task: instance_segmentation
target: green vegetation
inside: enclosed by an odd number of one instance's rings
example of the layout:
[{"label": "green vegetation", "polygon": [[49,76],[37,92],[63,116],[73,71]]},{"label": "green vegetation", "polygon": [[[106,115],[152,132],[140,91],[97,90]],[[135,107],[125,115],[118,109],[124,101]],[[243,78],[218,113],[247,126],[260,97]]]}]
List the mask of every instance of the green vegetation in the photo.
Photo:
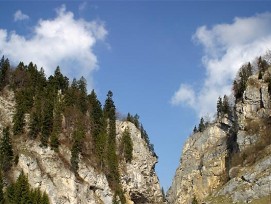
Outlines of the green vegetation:
[{"label": "green vegetation", "polygon": [[47,194],[40,191],[40,189],[31,189],[28,180],[27,176],[22,172],[15,183],[13,183],[9,186],[8,186],[4,195],[2,198],[1,203],[8,204],[31,204],[29,203],[37,204],[35,203],[44,204],[49,204],[49,198]]},{"label": "green vegetation", "polygon": [[153,156],[158,157],[155,152],[154,149],[154,145],[150,142],[149,137],[146,130],[144,128],[142,124],[141,122],[140,124],[139,118],[140,118],[138,114],[135,114],[134,116],[129,113],[128,112],[126,119],[126,121],[128,121],[132,123],[139,129],[140,129],[141,133],[141,136],[145,141],[149,149],[153,155]]},{"label": "green vegetation", "polygon": [[122,136],[120,147],[120,150],[121,154],[125,160],[125,161],[130,163],[132,161],[133,155],[133,141],[132,141],[129,128],[126,128],[123,133]]},{"label": "green vegetation", "polygon": [[116,143],[116,110],[113,99],[113,95],[112,91],[108,91],[108,92],[103,111],[106,123],[107,129],[108,127],[107,146],[107,168],[106,173],[107,179],[109,182],[110,187],[114,190],[115,190],[115,201],[118,196],[120,199],[121,203],[126,203],[126,200],[123,193],[120,183],[120,176],[118,168],[119,164],[119,159],[117,154],[116,153],[117,148]]},{"label": "green vegetation", "polygon": [[232,112],[229,102],[228,98],[225,94],[222,101],[222,98],[220,97],[218,98],[217,105],[217,115],[218,119],[220,117],[222,117],[226,115],[229,117],[233,116],[232,115]]},{"label": "green vegetation", "polygon": [[5,172],[9,170],[11,168],[13,160],[13,151],[11,142],[10,138],[10,134],[9,127],[7,127],[3,129],[3,134],[0,141],[0,164],[1,170],[3,170]]},{"label": "green vegetation", "polygon": [[198,125],[198,130],[199,132],[203,132],[204,131],[206,127],[206,123],[203,118],[203,116],[200,120],[199,127]]},{"label": "green vegetation", "polygon": [[242,66],[239,71],[237,76],[233,83],[233,89],[234,95],[236,99],[237,100],[241,99],[245,90],[247,86],[247,83],[248,79],[252,74],[252,67],[250,63],[247,64]]},{"label": "green vegetation", "polygon": [[[15,112],[13,119],[13,127],[11,131],[12,138],[8,130],[4,132],[5,136],[0,146],[2,170],[7,172],[12,165],[13,157],[12,146],[9,150],[9,145],[12,139],[19,138],[29,139],[39,141],[41,149],[49,147],[58,153],[60,145],[65,145],[71,149],[70,167],[80,180],[77,174],[79,166],[80,159],[85,159],[93,162],[94,167],[106,174],[111,189],[115,192],[116,201],[126,202],[120,181],[119,162],[122,159],[127,162],[131,162],[133,157],[133,145],[129,130],[125,130],[119,146],[117,145],[116,136],[116,108],[113,99],[113,93],[109,90],[103,108],[94,90],[88,95],[86,78],[82,77],[78,80],[74,78],[70,83],[68,78],[61,73],[60,67],[56,68],[54,74],[46,78],[43,68],[38,70],[37,66],[31,62],[27,65],[21,62],[15,67],[11,69],[8,59],[2,57],[0,64],[0,91],[6,87],[14,91],[16,103]],[[128,114],[127,120],[133,123],[141,132],[141,136],[146,142],[153,155],[155,155],[153,145],[150,143],[148,135],[143,126],[139,121],[139,115],[132,116]],[[13,192],[13,187],[10,187],[9,192]]]},{"label": "green vegetation", "polygon": [[4,55],[1,59],[0,64],[0,92],[8,83],[8,78],[10,67],[9,60],[4,58]]}]

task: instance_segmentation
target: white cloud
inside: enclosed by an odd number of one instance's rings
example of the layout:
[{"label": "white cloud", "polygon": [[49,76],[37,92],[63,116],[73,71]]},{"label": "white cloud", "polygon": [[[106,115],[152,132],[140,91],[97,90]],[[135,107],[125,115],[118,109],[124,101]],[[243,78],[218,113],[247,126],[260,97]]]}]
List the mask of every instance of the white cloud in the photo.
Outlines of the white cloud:
[{"label": "white cloud", "polygon": [[17,21],[28,20],[29,18],[29,16],[23,13],[22,12],[21,10],[17,10],[14,14],[14,21],[16,22]]},{"label": "white cloud", "polygon": [[102,22],[94,21],[87,21],[83,19],[75,19],[73,13],[69,11],[66,11],[66,7],[64,5],[56,10],[56,18],[47,20],[40,19],[30,34],[31,38],[26,38],[13,31],[9,32],[3,29],[0,29],[0,54],[6,56],[14,63],[18,64],[20,60],[27,64],[32,61],[38,65],[38,67],[43,67],[47,75],[53,74],[52,73],[59,64],[63,73],[71,77],[80,77],[81,75],[91,78],[90,73],[98,67],[98,61],[96,56],[93,51],[93,49],[98,40],[103,41],[107,34],[107,30]]},{"label": "white cloud", "polygon": [[202,62],[205,68],[206,74],[203,86],[195,95],[195,103],[191,103],[190,100],[173,100],[177,92],[181,91],[182,87],[176,92],[172,98],[172,104],[177,105],[181,103],[186,103],[197,112],[199,117],[209,114],[215,113],[216,109],[216,103],[218,96],[222,96],[225,94],[230,94],[232,82],[241,65],[252,60],[257,57],[265,54],[267,50],[270,50],[271,44],[271,13],[264,13],[246,18],[235,18],[231,24],[218,24],[209,29],[205,26],[199,27],[192,38],[195,42],[203,46],[204,52],[205,53],[202,59]]},{"label": "white cloud", "polygon": [[171,103],[174,105],[178,105],[180,103],[186,103],[191,106],[194,106],[195,104],[195,94],[193,88],[191,86],[183,84],[181,84],[180,88],[175,92],[173,98],[172,96]]}]

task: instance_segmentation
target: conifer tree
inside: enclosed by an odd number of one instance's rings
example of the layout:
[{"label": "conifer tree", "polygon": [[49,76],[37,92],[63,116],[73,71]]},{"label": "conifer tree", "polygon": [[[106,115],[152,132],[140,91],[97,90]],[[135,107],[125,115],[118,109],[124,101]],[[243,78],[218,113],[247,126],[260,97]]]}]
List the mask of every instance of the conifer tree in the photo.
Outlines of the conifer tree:
[{"label": "conifer tree", "polygon": [[86,79],[83,77],[82,76],[78,82],[78,87],[80,92],[79,93],[79,100],[78,98],[79,102],[79,108],[83,114],[85,114],[87,110],[87,90],[86,85],[87,87]]},{"label": "conifer tree", "polygon": [[99,162],[101,167],[102,168],[106,159],[106,147],[107,141],[106,124],[105,120],[103,116],[103,113],[100,101],[97,99],[97,95],[93,89],[91,93],[88,97],[88,101],[90,106],[90,111],[89,109],[90,114],[91,124],[91,135],[92,135],[95,146],[95,153],[98,157]]},{"label": "conifer tree", "polygon": [[266,60],[262,59],[262,57],[260,56],[257,61],[257,65],[258,65],[259,72],[263,72],[264,73],[268,67],[268,64]]},{"label": "conifer tree", "polygon": [[222,110],[223,114],[228,114],[226,115],[230,116],[230,107],[229,103],[228,98],[226,95],[224,95],[223,100]]},{"label": "conifer tree", "polygon": [[194,126],[193,132],[194,134],[198,132],[198,130],[196,126]]},{"label": "conifer tree", "polygon": [[78,165],[79,161],[79,154],[81,153],[82,149],[82,141],[85,135],[85,132],[83,126],[81,124],[77,124],[77,126],[74,132],[73,133],[73,140],[74,140],[71,151],[71,161],[70,159],[72,169],[76,174],[77,172],[77,171],[79,167]]},{"label": "conifer tree", "polygon": [[247,64],[242,66],[239,71],[238,73],[238,77],[234,80],[233,85],[233,87],[234,95],[236,99],[240,99],[242,97],[247,85],[248,78],[252,75],[252,67],[250,63]]},{"label": "conifer tree", "polygon": [[4,171],[6,171],[10,169],[12,165],[13,157],[13,151],[11,142],[10,137],[9,127],[7,127],[3,129],[3,135],[0,141],[0,159],[1,169]]},{"label": "conifer tree", "polygon": [[51,102],[51,101],[48,100],[50,99],[46,100],[45,106],[43,110],[42,126],[41,135],[41,144],[42,146],[47,147],[49,138],[52,131],[53,125],[53,106]]},{"label": "conifer tree", "polygon": [[132,141],[130,132],[129,128],[125,128],[125,129],[122,135],[121,146],[122,151],[125,161],[130,163],[132,161],[133,155],[133,141]]},{"label": "conifer tree", "polygon": [[13,117],[13,134],[16,135],[22,134],[24,129],[23,129],[25,124],[24,117],[24,113],[23,109],[17,106],[16,109],[16,111]]},{"label": "conifer tree", "polygon": [[108,91],[107,98],[105,102],[104,109],[104,114],[108,129],[108,135],[107,140],[108,138],[107,145],[107,166],[108,164],[107,178],[112,189],[119,190],[120,190],[120,177],[118,169],[118,158],[116,154],[116,118],[115,107],[113,99],[112,100],[113,95],[112,91]]},{"label": "conifer tree", "polygon": [[8,83],[8,74],[10,67],[9,60],[4,58],[4,56],[3,56],[0,62],[0,90],[2,90]]},{"label": "conifer tree", "polygon": [[63,104],[61,95],[59,93],[54,103],[53,120],[53,127],[50,139],[50,143],[52,148],[56,151],[58,151],[59,141],[58,137],[61,132],[62,126],[62,116],[61,114],[63,110],[62,105]]},{"label": "conifer tree", "polygon": [[205,122],[203,118],[203,116],[200,120],[200,123],[198,129],[201,133],[202,132],[205,130]]},{"label": "conifer tree", "polygon": [[29,136],[31,139],[35,139],[38,135],[41,130],[41,118],[37,111],[38,110],[34,110],[30,115],[30,125]]},{"label": "conifer tree", "polygon": [[222,112],[222,108],[223,110],[222,106],[223,106],[221,97],[219,96],[217,103],[217,117],[220,117]]},{"label": "conifer tree", "polygon": [[43,193],[41,192],[39,188],[35,189],[31,189],[27,177],[22,171],[15,183],[13,183],[7,187],[5,195],[5,203],[12,204],[32,204],[30,203],[37,204],[49,204],[49,200],[48,196],[45,192]]}]

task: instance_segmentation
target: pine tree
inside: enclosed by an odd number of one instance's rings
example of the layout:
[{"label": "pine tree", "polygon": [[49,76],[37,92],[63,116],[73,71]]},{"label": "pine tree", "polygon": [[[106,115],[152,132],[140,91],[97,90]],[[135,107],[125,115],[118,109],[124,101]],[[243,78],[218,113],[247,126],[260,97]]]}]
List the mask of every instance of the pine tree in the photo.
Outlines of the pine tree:
[{"label": "pine tree", "polygon": [[266,60],[262,59],[262,57],[260,56],[257,61],[257,63],[259,71],[264,73],[268,67],[268,64]]},{"label": "pine tree", "polygon": [[86,79],[83,77],[82,76],[78,82],[78,87],[80,92],[79,97],[79,108],[83,114],[85,114],[87,110],[87,92],[86,85],[87,87]]},{"label": "pine tree", "polygon": [[68,78],[63,76],[63,74],[62,74],[59,66],[58,65],[54,73],[54,75],[51,79],[55,90],[61,90],[63,94],[64,93],[66,93],[64,92],[68,89],[69,83],[69,82]]},{"label": "pine tree", "polygon": [[0,90],[2,90],[8,83],[8,74],[10,67],[9,60],[4,58],[4,56],[3,56],[0,62]]},{"label": "pine tree", "polygon": [[38,135],[41,130],[41,118],[37,111],[35,109],[30,115],[30,125],[29,136],[31,139],[35,139]]},{"label": "pine tree", "polygon": [[132,161],[133,155],[133,141],[132,141],[130,132],[129,128],[125,128],[125,129],[122,135],[121,146],[122,151],[125,161],[130,163]]},{"label": "pine tree", "polygon": [[7,127],[3,129],[3,135],[0,141],[0,160],[1,168],[3,171],[7,171],[11,168],[13,159],[13,151],[11,142],[10,137],[9,127]]},{"label": "pine tree", "polygon": [[44,192],[42,195],[41,201],[40,204],[50,204],[48,195]]},{"label": "pine tree", "polygon": [[194,126],[193,132],[194,134],[198,132],[198,130],[196,126]]},{"label": "pine tree", "polygon": [[71,151],[71,161],[70,159],[72,169],[76,174],[78,169],[79,168],[78,163],[79,165],[79,154],[81,153],[82,149],[82,141],[85,135],[85,133],[83,127],[77,124],[76,130],[73,133],[73,140],[74,140]]},{"label": "pine tree", "polygon": [[217,117],[220,117],[222,113],[222,107],[223,103],[222,105],[222,100],[220,96],[219,97],[217,103]]},{"label": "pine tree", "polygon": [[60,143],[58,138],[60,133],[61,133],[62,125],[62,116],[61,114],[63,110],[62,109],[62,103],[63,105],[62,99],[60,94],[59,93],[55,101],[54,106],[53,123],[53,127],[50,139],[50,144],[52,148],[56,151],[58,151],[58,147]]},{"label": "pine tree", "polygon": [[205,122],[203,118],[202,119],[201,117],[200,122],[198,129],[201,133],[202,132],[205,130]]},{"label": "pine tree", "polygon": [[19,198],[15,197],[15,184],[12,183],[12,184],[8,186],[5,194],[6,194],[5,198],[6,203],[11,204],[18,204],[19,202],[17,199]]},{"label": "pine tree", "polygon": [[107,140],[108,138],[107,145],[107,162],[108,170],[106,173],[107,178],[109,182],[110,187],[115,190],[117,191],[121,191],[120,180],[120,176],[118,168],[118,157],[116,153],[116,114],[115,107],[113,99],[112,100],[113,95],[112,91],[108,91],[107,98],[105,102],[104,109],[104,114],[108,129],[108,135]]},{"label": "pine tree", "polygon": [[248,78],[252,75],[252,67],[250,63],[247,64],[242,66],[239,71],[238,73],[238,77],[234,80],[233,87],[234,95],[236,99],[240,99],[242,97],[247,85]]},{"label": "pine tree", "polygon": [[7,187],[6,193],[5,194],[6,202],[4,203],[13,204],[32,204],[30,203],[37,204],[49,204],[49,199],[48,195],[44,192],[44,193],[41,192],[39,188],[35,189],[31,189],[29,183],[28,184],[28,179],[24,172],[21,172],[15,183],[13,183]]},{"label": "pine tree", "polygon": [[21,108],[17,106],[16,109],[16,111],[13,117],[13,134],[16,135],[22,134],[24,129],[23,129],[25,124],[24,117],[24,110]]},{"label": "pine tree", "polygon": [[41,145],[45,147],[47,147],[49,138],[52,131],[53,125],[53,106],[50,100],[48,99],[45,104],[45,106],[43,112],[42,126],[41,135]]},{"label": "pine tree", "polygon": [[230,116],[230,107],[229,103],[228,98],[226,95],[224,95],[223,100],[222,110],[223,114],[228,114],[226,115]]}]

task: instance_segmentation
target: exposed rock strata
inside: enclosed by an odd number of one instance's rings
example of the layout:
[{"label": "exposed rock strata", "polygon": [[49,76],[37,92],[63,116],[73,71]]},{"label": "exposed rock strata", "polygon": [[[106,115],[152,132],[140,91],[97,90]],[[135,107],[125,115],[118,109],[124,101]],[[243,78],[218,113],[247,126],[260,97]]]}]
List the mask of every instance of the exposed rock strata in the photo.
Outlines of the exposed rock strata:
[{"label": "exposed rock strata", "polygon": [[[80,159],[78,173],[77,177],[71,170],[70,165],[71,151],[66,145],[60,145],[58,154],[49,148],[41,148],[39,141],[21,138],[14,139],[13,145],[18,153],[18,162],[17,166],[13,168],[10,174],[14,180],[17,178],[22,170],[28,175],[29,184],[33,187],[38,187],[43,191],[47,192],[51,203],[58,204],[111,204],[113,199],[114,193],[110,188],[105,175],[101,172],[99,172],[92,167],[91,162],[86,159]],[[121,183],[127,199],[127,203],[146,204],[156,204],[163,203],[162,194],[158,178],[154,169],[157,159],[149,149],[140,132],[132,123],[117,121],[117,140],[120,141],[122,133],[126,127],[129,127],[133,144],[133,158],[131,163],[120,162]],[[0,123],[0,129],[7,125],[12,125],[12,118],[15,108],[14,93],[6,90],[0,97],[0,112],[1,116]]]},{"label": "exposed rock strata", "polygon": [[[267,145],[259,154],[250,151],[249,148],[254,146],[260,144],[261,134],[266,134],[265,138],[267,143],[271,141],[270,134],[271,123],[265,122],[270,120],[271,116],[271,104],[270,95],[268,92],[268,84],[266,80],[260,79],[255,75],[249,78],[248,85],[243,95],[243,98],[237,102],[235,113],[237,119],[225,117],[217,119],[202,132],[196,133],[189,137],[183,148],[180,164],[176,171],[172,185],[167,194],[167,199],[170,204],[189,204],[195,199],[200,203],[231,203],[241,202],[246,203],[271,196],[270,186],[271,176],[271,146]],[[241,156],[243,153],[252,154],[245,157],[245,161],[240,161],[239,165],[232,166],[233,155],[237,150]],[[266,74],[270,77],[271,72],[270,67]],[[234,130],[234,124],[238,126],[237,130]],[[262,201],[259,203],[268,203],[268,201]]]}]

